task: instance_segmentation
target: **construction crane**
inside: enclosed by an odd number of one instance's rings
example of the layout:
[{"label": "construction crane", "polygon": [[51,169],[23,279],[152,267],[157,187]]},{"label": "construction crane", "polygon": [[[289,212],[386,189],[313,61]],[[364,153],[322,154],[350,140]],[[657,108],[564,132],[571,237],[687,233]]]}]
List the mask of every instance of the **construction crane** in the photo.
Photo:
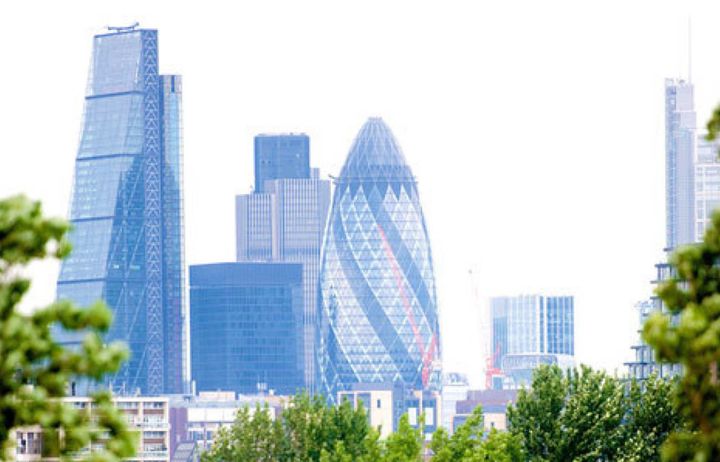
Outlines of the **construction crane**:
[{"label": "construction crane", "polygon": [[504,374],[502,370],[496,366],[496,362],[498,357],[500,353],[500,345],[497,343],[495,351],[492,356],[487,356],[486,358],[485,387],[487,390],[492,389],[492,381],[494,377],[499,376],[503,376]]}]

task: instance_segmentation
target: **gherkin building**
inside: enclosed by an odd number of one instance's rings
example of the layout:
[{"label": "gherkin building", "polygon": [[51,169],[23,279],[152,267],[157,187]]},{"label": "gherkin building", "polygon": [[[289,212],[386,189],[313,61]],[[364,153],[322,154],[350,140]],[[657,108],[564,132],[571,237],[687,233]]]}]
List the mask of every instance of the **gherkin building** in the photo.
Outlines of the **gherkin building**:
[{"label": "gherkin building", "polygon": [[325,236],[319,287],[318,369],[320,388],[332,402],[340,391],[351,389],[354,384],[383,383],[416,390],[431,389],[439,385],[440,369],[440,350],[437,300],[430,244],[418,194],[417,183],[392,132],[380,118],[371,118],[363,126],[354,142],[335,185],[332,206]]}]

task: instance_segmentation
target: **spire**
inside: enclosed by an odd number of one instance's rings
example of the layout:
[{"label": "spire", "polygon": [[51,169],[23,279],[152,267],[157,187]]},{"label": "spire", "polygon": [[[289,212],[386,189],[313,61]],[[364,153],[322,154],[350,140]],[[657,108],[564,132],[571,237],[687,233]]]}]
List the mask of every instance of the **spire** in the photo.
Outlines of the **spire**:
[{"label": "spire", "polygon": [[692,84],[692,30],[691,17],[688,17],[688,82]]}]

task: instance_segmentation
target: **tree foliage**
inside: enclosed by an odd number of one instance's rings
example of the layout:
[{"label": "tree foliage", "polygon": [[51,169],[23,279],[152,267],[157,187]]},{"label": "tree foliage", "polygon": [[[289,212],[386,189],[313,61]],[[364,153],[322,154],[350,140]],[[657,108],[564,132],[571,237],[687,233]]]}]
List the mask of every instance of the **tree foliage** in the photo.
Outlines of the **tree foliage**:
[{"label": "tree foliage", "polygon": [[[22,276],[23,269],[32,262],[49,257],[64,258],[71,249],[65,237],[69,226],[64,220],[44,218],[39,202],[30,201],[22,195],[0,201],[0,459],[4,460],[12,452],[11,433],[16,428],[39,425],[43,431],[43,450],[47,455],[66,456],[104,438],[106,450],[92,453],[88,460],[113,461],[134,454],[133,436],[127,429],[122,414],[115,410],[107,393],[95,395],[94,420],[83,410],[75,410],[61,401],[71,377],[99,380],[106,374],[116,372],[128,354],[120,344],[104,345],[101,336],[111,325],[111,313],[103,304],[97,304],[82,310],[67,302],[58,302],[29,314],[23,314],[18,309],[19,303],[30,287],[30,281]],[[87,332],[82,347],[76,351],[66,350],[52,338],[51,329],[56,323],[66,330]]]},{"label": "tree foliage", "polygon": [[297,461],[301,462],[338,461],[361,461],[382,460],[376,457],[381,456],[378,432],[370,428],[365,412],[361,405],[357,410],[347,401],[336,407],[330,407],[319,397],[310,397],[306,394],[300,394],[293,399],[287,409],[283,410],[278,419],[273,419],[268,408],[257,407],[252,414],[247,408],[239,411],[235,421],[231,428],[221,430],[217,436],[212,448],[203,455],[203,461]]},{"label": "tree foliage", "polygon": [[669,433],[680,427],[680,417],[673,407],[671,399],[673,384],[652,377],[643,386],[634,382],[627,386],[621,381],[604,373],[584,366],[577,370],[570,370],[565,374],[556,366],[542,366],[535,371],[531,390],[520,390],[516,404],[509,407],[507,412],[510,432],[519,440],[528,460],[535,461],[605,461],[624,460],[628,461],[657,459],[660,446]]},{"label": "tree foliage", "polygon": [[525,460],[518,438],[514,435],[506,432],[500,432],[493,429],[485,436],[482,408],[478,406],[463,424],[459,426],[450,438],[443,428],[438,430],[433,435],[430,447],[434,455],[431,461],[436,462],[520,462]]},{"label": "tree foliage", "polygon": [[[683,373],[680,379],[677,397],[680,413],[687,422],[687,426],[671,435],[663,450],[663,460],[682,460],[709,461],[720,460],[720,383],[718,379],[718,362],[720,358],[720,268],[717,263],[720,258],[720,212],[715,212],[712,217],[712,224],[707,230],[702,243],[682,247],[671,257],[670,262],[675,271],[675,276],[659,285],[657,292],[668,312],[656,312],[649,318],[644,327],[644,338],[655,350],[658,360],[682,365]],[[718,111],[718,125],[709,125],[713,137],[720,126]]]}]

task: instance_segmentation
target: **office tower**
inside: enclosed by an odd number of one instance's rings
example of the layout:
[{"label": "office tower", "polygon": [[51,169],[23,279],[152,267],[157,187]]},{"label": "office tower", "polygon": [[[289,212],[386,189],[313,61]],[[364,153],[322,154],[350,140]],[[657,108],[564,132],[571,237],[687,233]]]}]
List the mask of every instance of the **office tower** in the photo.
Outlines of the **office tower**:
[{"label": "office tower", "polygon": [[255,192],[265,192],[265,182],[269,180],[290,178],[303,179],[310,178],[309,137],[305,134],[280,134],[274,135],[263,134],[255,136],[254,143]]},{"label": "office tower", "polygon": [[[574,366],[574,300],[572,296],[521,295],[510,297],[492,297],[490,304],[492,328],[491,343],[493,353],[492,362],[493,367],[502,371],[503,381],[502,388],[514,388],[531,384],[533,369],[541,364],[557,364],[564,368]],[[497,382],[493,381],[493,388],[498,388]]]},{"label": "office tower", "polygon": [[701,241],[712,212],[720,203],[720,160],[718,160],[718,143],[706,141],[704,132],[697,129],[693,95],[694,89],[692,83],[677,79],[666,79],[665,86],[666,193],[666,219],[667,249],[673,249],[680,245]]},{"label": "office tower", "polygon": [[253,394],[273,391],[277,394],[291,395],[304,388],[304,362],[302,329],[303,307],[302,263],[238,263],[234,262],[190,266],[190,295],[192,376],[198,391],[226,390],[244,394]]},{"label": "office tower", "polygon": [[320,274],[319,377],[321,381],[319,388],[330,399],[334,399],[339,391],[350,390],[355,383],[398,383],[409,389],[423,390],[440,386],[440,350],[437,303],[430,244],[420,203],[416,181],[393,134],[380,118],[370,118],[360,130],[337,180],[326,234]]},{"label": "office tower", "polygon": [[693,184],[694,170],[693,165],[695,153],[696,129],[696,114],[694,109],[693,92],[693,84],[682,80],[666,79],[665,84],[665,132],[666,166],[666,247],[671,248],[694,241],[693,220]]},{"label": "office tower", "polygon": [[[717,155],[720,144],[716,141],[707,141],[705,132],[697,129],[693,95],[694,88],[692,83],[678,79],[665,79],[666,197],[666,252],[670,253],[679,246],[701,241],[710,222],[712,214],[720,205],[720,160]],[[633,347],[633,359],[625,363],[630,376],[642,380],[654,373],[662,377],[674,376],[681,371],[678,365],[656,363],[652,349],[639,337]],[[635,304],[640,319],[639,332],[650,313],[664,309],[662,301],[655,296]],[[666,260],[656,265],[657,275],[654,284],[671,278],[673,269]]]},{"label": "office tower", "polygon": [[[72,253],[62,264],[57,287],[57,298],[73,300],[82,306],[103,299],[113,311],[114,321],[105,339],[126,341],[131,353],[130,359],[108,383],[116,390],[134,391],[138,389],[147,394],[182,392],[187,374],[185,329],[181,106],[182,88],[180,76],[158,74],[158,41],[156,29],[114,28],[108,33],[95,36],[80,143],[76,158],[73,190],[70,213]],[[58,339],[70,345],[79,339],[59,331]]]},{"label": "office tower", "polygon": [[[262,135],[255,138],[256,173],[259,161],[265,165],[257,181],[263,181],[264,189],[256,184],[256,193],[236,196],[236,215],[237,261],[295,262],[303,264],[304,308],[303,332],[305,357],[305,382],[308,390],[314,391],[315,365],[315,327],[317,323],[317,289],[322,238],[330,202],[330,181],[318,179],[318,170],[310,169],[308,152],[309,138],[305,135]],[[278,175],[293,175],[307,171],[307,176],[300,178],[291,177],[283,178]]]}]

